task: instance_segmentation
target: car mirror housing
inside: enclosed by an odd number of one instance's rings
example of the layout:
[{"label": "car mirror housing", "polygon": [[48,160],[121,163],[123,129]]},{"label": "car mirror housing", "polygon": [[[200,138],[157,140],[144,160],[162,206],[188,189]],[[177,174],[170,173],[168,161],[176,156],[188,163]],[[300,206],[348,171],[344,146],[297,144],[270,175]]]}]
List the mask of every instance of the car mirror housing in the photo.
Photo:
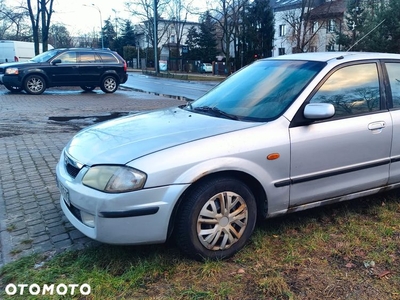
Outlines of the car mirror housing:
[{"label": "car mirror housing", "polygon": [[335,113],[335,109],[333,105],[329,103],[310,103],[312,104],[307,104],[304,109],[304,117],[307,119],[312,120],[316,120],[327,119],[333,117]]},{"label": "car mirror housing", "polygon": [[56,59],[52,61],[52,64],[55,65],[61,63],[61,59]]}]

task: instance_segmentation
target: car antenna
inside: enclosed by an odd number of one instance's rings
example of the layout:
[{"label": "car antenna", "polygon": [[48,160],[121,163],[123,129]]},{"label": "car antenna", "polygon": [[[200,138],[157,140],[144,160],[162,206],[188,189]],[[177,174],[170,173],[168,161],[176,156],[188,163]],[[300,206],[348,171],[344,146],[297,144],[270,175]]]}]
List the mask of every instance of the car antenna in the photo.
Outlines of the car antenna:
[{"label": "car antenna", "polygon": [[353,44],[346,52],[348,52],[361,41],[376,29],[387,19],[385,19],[383,20],[371,30],[360,39]]}]

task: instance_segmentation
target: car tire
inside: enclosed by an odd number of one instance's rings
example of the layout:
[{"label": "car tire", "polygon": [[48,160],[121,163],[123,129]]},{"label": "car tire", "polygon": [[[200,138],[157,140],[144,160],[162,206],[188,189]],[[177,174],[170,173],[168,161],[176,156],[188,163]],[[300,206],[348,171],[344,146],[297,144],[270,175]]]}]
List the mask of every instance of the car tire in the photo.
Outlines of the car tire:
[{"label": "car tire", "polygon": [[[176,225],[174,232],[176,240],[178,246],[185,255],[198,260],[211,259],[211,260],[228,258],[232,256],[245,246],[253,232],[256,223],[257,215],[257,207],[255,198],[249,187],[239,180],[234,178],[218,178],[204,181],[195,186],[184,198],[178,213]],[[224,204],[226,210],[221,209],[223,205],[220,204]]]},{"label": "car tire", "polygon": [[83,90],[89,92],[93,91],[96,87],[97,86],[80,86]]},{"label": "car tire", "polygon": [[12,86],[5,84],[4,86],[12,93],[18,93],[22,91],[22,88],[20,87]]},{"label": "car tire", "polygon": [[39,95],[43,93],[46,89],[46,83],[43,77],[39,75],[30,75],[25,79],[24,84],[24,90],[29,94],[35,95]]},{"label": "car tire", "polygon": [[103,92],[108,93],[114,93],[118,88],[118,82],[115,77],[111,75],[107,75],[102,79],[100,87]]}]

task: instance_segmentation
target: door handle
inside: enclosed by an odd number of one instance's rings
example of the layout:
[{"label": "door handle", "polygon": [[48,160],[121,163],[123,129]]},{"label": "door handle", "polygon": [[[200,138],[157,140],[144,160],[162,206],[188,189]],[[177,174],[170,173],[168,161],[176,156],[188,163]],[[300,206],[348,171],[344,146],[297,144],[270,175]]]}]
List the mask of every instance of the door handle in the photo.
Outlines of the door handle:
[{"label": "door handle", "polygon": [[385,122],[383,121],[379,121],[377,122],[373,122],[368,124],[368,129],[372,131],[377,131],[381,132],[384,127],[385,129]]}]

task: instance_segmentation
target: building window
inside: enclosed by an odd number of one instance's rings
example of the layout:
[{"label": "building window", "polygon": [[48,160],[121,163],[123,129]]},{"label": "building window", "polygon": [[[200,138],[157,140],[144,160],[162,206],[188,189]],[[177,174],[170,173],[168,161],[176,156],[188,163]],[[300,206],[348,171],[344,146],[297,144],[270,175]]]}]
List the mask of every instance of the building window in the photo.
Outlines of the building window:
[{"label": "building window", "polygon": [[336,24],[334,19],[330,19],[328,22],[327,31],[330,32],[334,32],[336,28]]},{"label": "building window", "polygon": [[175,35],[171,35],[170,38],[170,43],[175,43]]},{"label": "building window", "polygon": [[278,48],[278,54],[280,55],[284,55],[285,53],[285,48]]},{"label": "building window", "polygon": [[317,47],[315,46],[310,46],[309,52],[317,52]]},{"label": "building window", "polygon": [[283,25],[279,25],[279,36],[285,36],[286,34],[286,26],[284,23]]},{"label": "building window", "polygon": [[318,22],[313,22],[311,28],[311,33],[316,33],[318,30]]}]

